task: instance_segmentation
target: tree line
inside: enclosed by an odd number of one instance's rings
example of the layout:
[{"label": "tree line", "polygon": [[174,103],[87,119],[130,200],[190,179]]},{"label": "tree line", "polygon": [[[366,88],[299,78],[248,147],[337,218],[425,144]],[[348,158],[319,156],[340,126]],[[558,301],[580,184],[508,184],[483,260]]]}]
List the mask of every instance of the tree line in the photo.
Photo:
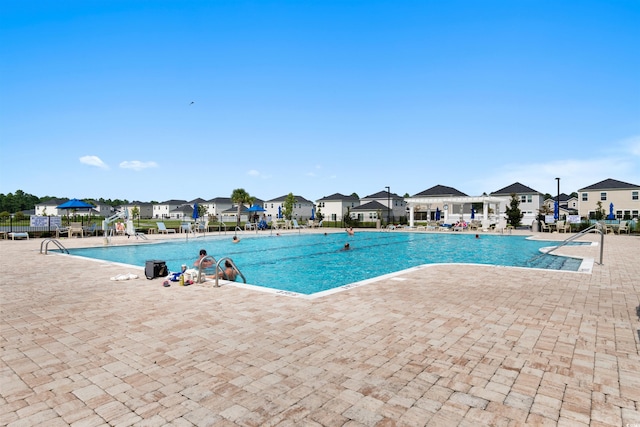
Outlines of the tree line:
[{"label": "tree line", "polygon": [[[49,196],[39,197],[25,192],[22,190],[18,190],[14,193],[10,193],[6,194],[0,193],[0,212],[15,213],[28,210],[34,210],[36,205],[46,202],[53,199],[67,199],[63,197]],[[93,204],[97,202],[115,207],[129,203],[127,200],[113,199],[115,200],[99,198],[101,199],[83,199],[83,201]]]}]

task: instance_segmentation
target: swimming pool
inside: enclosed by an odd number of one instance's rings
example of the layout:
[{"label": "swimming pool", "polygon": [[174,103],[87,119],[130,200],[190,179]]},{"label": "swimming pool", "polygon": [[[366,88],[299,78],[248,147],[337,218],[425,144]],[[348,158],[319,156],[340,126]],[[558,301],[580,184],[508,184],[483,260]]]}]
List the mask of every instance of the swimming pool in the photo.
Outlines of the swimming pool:
[{"label": "swimming pool", "polygon": [[[540,256],[540,248],[551,246],[551,242],[528,240],[523,236],[482,235],[478,240],[473,234],[461,233],[398,233],[360,232],[348,237],[344,233],[275,235],[246,237],[238,244],[231,243],[231,237],[210,237],[185,240],[174,240],[152,244],[70,249],[70,254],[85,257],[140,266],[153,259],[164,260],[171,271],[179,271],[182,263],[191,266],[202,247],[215,258],[230,257],[246,277],[247,283],[268,288],[308,295],[425,264],[448,263],[467,263],[577,271],[580,267],[582,259],[562,257],[551,255]],[[341,251],[346,242],[350,243],[351,250]]]}]

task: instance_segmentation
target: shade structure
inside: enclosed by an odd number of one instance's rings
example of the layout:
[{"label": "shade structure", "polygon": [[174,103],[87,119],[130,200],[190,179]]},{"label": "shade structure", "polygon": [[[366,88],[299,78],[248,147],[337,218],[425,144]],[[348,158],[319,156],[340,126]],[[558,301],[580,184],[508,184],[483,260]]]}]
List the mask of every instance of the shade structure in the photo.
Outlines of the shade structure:
[{"label": "shade structure", "polygon": [[57,205],[57,209],[92,209],[95,207],[94,206],[81,200],[77,199],[74,198],[58,206]]},{"label": "shade structure", "polygon": [[251,207],[246,210],[249,212],[262,212],[266,211],[265,209],[260,206],[256,205],[252,205]]},{"label": "shade structure", "polygon": [[193,208],[192,218],[195,220],[197,220],[199,217],[198,207],[198,203],[194,203]]}]

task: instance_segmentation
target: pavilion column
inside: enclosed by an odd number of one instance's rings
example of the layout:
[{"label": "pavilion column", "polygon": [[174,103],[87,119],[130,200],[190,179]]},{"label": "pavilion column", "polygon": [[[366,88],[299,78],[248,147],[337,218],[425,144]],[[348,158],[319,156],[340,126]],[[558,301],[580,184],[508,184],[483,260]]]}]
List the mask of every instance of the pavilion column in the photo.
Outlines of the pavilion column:
[{"label": "pavilion column", "polygon": [[412,227],[414,226],[414,210],[415,208],[413,204],[409,204],[409,226]]},{"label": "pavilion column", "polygon": [[488,220],[488,211],[489,205],[487,201],[483,201],[483,220]]}]

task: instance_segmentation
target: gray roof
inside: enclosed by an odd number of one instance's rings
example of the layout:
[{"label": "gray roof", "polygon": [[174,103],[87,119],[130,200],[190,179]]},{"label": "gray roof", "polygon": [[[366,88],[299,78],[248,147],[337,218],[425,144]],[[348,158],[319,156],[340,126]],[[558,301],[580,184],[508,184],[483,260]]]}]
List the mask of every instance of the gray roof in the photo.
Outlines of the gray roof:
[{"label": "gray roof", "polygon": [[362,199],[385,199],[390,196],[390,197],[397,198],[401,198],[400,196],[393,192],[389,193],[386,191],[381,191],[367,196]]},{"label": "gray roof", "polygon": [[358,198],[351,195],[344,195],[340,193],[335,193],[329,196],[325,196],[317,201],[356,201],[360,200]]},{"label": "gray roof", "polygon": [[583,188],[578,191],[589,190],[604,190],[627,189],[640,188],[640,186],[608,178],[602,181]]},{"label": "gray roof", "polygon": [[[285,200],[288,195],[284,195],[273,199],[267,200],[266,203],[281,202],[285,201]],[[296,201],[296,203],[314,203],[310,201],[301,196],[294,195],[294,197]]]},{"label": "gray roof", "polygon": [[384,205],[377,201],[372,201],[362,205],[351,208],[351,211],[376,211],[381,210],[386,211],[388,210],[387,206]]},{"label": "gray roof", "polygon": [[187,201],[185,200],[180,200],[172,199],[162,202],[158,203],[158,204],[163,205],[182,205],[187,203]]},{"label": "gray roof", "polygon": [[457,196],[468,197],[468,194],[463,193],[456,189],[451,187],[440,185],[435,186],[414,195],[413,197],[426,196],[436,197],[447,196]]},{"label": "gray roof", "polygon": [[514,193],[516,194],[531,193],[540,194],[539,192],[533,189],[518,182],[517,182],[508,186],[496,191],[491,193],[491,195],[509,195]]}]

